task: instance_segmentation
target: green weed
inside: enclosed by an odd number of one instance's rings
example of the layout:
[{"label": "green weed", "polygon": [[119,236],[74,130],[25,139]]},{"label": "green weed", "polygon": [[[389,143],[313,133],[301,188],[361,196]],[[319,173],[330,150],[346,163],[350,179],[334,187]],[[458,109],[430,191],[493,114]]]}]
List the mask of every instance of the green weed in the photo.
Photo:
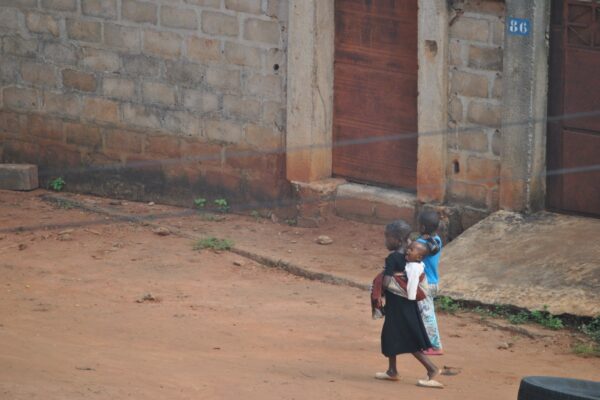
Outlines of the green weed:
[{"label": "green weed", "polygon": [[50,189],[51,189],[58,192],[62,191],[66,183],[62,177],[58,177],[50,181],[49,184]]},{"label": "green weed", "polygon": [[458,303],[449,297],[443,296],[441,296],[436,299],[437,304],[436,305],[441,311],[449,313],[455,313],[461,308],[459,303]]},{"label": "green weed", "polygon": [[509,306],[500,304],[498,305],[494,305],[493,307],[493,311],[496,315],[498,317],[505,317],[514,314],[514,312]]},{"label": "green weed", "polygon": [[196,198],[195,200],[194,198],[194,203],[195,207],[199,209],[203,209],[205,206],[207,202],[208,201],[204,198]]},{"label": "green weed", "polygon": [[512,324],[518,325],[523,324],[529,321],[530,318],[528,313],[524,311],[521,311],[520,313],[508,315],[507,320]]},{"label": "green weed", "polygon": [[561,319],[550,314],[547,310],[547,306],[544,306],[543,310],[531,311],[530,316],[531,320],[549,329],[556,330],[564,328],[564,325]]},{"label": "green weed", "polygon": [[598,316],[595,318],[587,324],[583,324],[580,328],[580,329],[583,333],[587,335],[593,340],[600,345],[600,316]]},{"label": "green weed", "polygon": [[218,210],[222,213],[226,213],[228,212],[230,208],[228,203],[226,199],[222,198],[214,200],[214,203]]},{"label": "green weed", "polygon": [[222,251],[226,250],[230,250],[234,245],[233,241],[226,239],[221,239],[213,237],[207,237],[209,238],[202,239],[198,241],[194,244],[194,250],[199,250],[208,249]]},{"label": "green weed", "polygon": [[500,314],[499,313],[495,311],[495,306],[486,307],[476,306],[472,311],[480,315],[481,315],[482,319],[491,318],[499,318]]},{"label": "green weed", "polygon": [[[549,313],[546,306],[541,310],[537,310],[531,312],[524,310],[518,312],[509,306],[501,305],[478,306],[471,308],[468,305],[444,296],[442,296],[436,299],[436,308],[444,312],[450,313],[454,313],[461,310],[469,310],[480,315],[482,319],[493,318],[503,318],[516,325],[532,322],[536,323],[553,330],[564,329],[565,325],[562,319]],[[600,316],[587,325],[583,325],[580,330],[600,343]]]}]

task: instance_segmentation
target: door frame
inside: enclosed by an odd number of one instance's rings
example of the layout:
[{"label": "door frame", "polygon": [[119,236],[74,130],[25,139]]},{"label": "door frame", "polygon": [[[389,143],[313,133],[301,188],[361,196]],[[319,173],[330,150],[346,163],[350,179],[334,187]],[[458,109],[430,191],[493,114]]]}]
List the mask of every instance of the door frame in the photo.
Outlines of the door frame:
[{"label": "door frame", "polygon": [[[311,182],[332,177],[333,115],[333,74],[335,27],[335,0],[289,0],[288,58],[286,156],[286,173],[288,181]],[[447,150],[445,133],[447,129],[448,64],[448,12],[446,0],[417,0],[419,5],[418,22],[418,102],[417,199],[427,203],[444,203],[446,190],[446,164]]]},{"label": "door frame", "polygon": [[[565,97],[567,88],[566,73],[566,66],[569,52],[576,51],[569,45],[567,37],[568,11],[568,5],[575,1],[579,4],[600,7],[600,5],[592,1],[578,0],[553,0],[551,12],[549,69],[551,78],[549,82],[548,99],[548,112],[553,115],[566,113]],[[565,164],[562,151],[565,144],[563,134],[565,130],[581,133],[585,131],[580,128],[566,125],[563,121],[549,122],[547,128],[548,132],[547,141],[547,168],[552,171],[570,169]],[[546,208],[552,211],[563,213],[598,217],[598,215],[587,210],[583,211],[570,209],[565,198],[564,175],[560,174],[551,174],[547,176]],[[578,51],[591,51],[588,49],[580,49]]]}]

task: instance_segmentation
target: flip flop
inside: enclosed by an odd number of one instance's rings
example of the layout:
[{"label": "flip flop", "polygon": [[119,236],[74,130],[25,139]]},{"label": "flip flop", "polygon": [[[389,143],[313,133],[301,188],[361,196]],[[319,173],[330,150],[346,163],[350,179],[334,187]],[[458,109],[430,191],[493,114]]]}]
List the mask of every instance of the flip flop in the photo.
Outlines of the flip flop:
[{"label": "flip flop", "polygon": [[425,380],[418,380],[417,385],[417,386],[431,388],[440,388],[438,389],[445,388],[443,384],[435,380],[431,379],[427,379]]},{"label": "flip flop", "polygon": [[442,349],[438,349],[430,348],[431,349],[424,350],[422,353],[428,356],[440,356],[444,355],[444,353]]},{"label": "flip flop", "polygon": [[375,379],[382,380],[398,381],[400,379],[399,376],[391,376],[386,373],[388,372],[377,372],[375,375]]}]

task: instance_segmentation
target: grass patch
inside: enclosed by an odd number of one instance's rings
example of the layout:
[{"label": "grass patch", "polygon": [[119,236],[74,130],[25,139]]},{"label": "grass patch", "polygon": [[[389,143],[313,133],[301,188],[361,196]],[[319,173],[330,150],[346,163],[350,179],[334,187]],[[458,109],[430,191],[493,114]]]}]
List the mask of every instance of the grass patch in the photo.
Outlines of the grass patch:
[{"label": "grass patch", "polygon": [[197,241],[194,245],[194,250],[201,250],[208,249],[215,250],[219,251],[230,250],[234,245],[233,241],[226,239],[221,239],[213,237],[208,237]]},{"label": "grass patch", "polygon": [[546,305],[542,311],[538,310],[530,312],[530,318],[532,321],[552,330],[556,330],[564,328],[565,326],[563,322],[559,317],[551,315],[547,310]]},{"label": "grass patch", "polygon": [[600,346],[600,315],[587,323],[585,323],[580,326],[580,330],[587,335],[593,340]]},{"label": "grass patch", "polygon": [[505,311],[503,306],[477,306],[470,311],[472,311],[480,315],[482,319],[491,318],[503,318]]},{"label": "grass patch", "polygon": [[526,311],[522,311],[516,314],[512,314],[507,316],[508,321],[512,324],[517,325],[523,324],[529,322],[529,315]]},{"label": "grass patch", "polygon": [[[534,323],[549,329],[557,330],[569,327],[578,329],[600,344],[600,317],[592,320],[589,323],[578,326],[577,323],[569,322],[567,317],[564,319],[558,316],[555,316],[548,312],[546,305],[542,310],[528,311],[505,305],[479,305],[475,306],[471,303],[464,301],[460,301],[444,296],[442,296],[436,299],[436,306],[440,311],[452,314],[461,311],[469,311],[479,314],[483,319],[490,318],[499,318],[504,319],[515,325],[519,325],[527,323]],[[580,321],[582,319],[575,319]]]},{"label": "grass patch", "polygon": [[436,308],[444,312],[452,314],[458,311],[462,308],[459,302],[457,302],[449,297],[443,296],[439,296],[441,297],[436,298]]},{"label": "grass patch", "polygon": [[586,357],[600,357],[600,345],[592,343],[578,343],[572,347],[573,353],[579,356]]}]

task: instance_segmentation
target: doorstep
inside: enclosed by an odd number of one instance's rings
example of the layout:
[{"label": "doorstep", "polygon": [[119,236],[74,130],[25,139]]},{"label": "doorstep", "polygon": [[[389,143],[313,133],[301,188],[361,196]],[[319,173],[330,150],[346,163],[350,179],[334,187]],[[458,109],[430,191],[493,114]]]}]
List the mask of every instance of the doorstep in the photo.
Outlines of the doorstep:
[{"label": "doorstep", "polygon": [[367,223],[378,224],[386,224],[397,219],[403,219],[412,225],[415,221],[417,201],[416,195],[402,191],[353,183],[345,183],[337,187],[334,205],[335,214],[341,217]]},{"label": "doorstep", "polygon": [[302,227],[317,227],[330,216],[335,215],[343,218],[370,224],[386,224],[395,219],[403,219],[413,225],[417,203],[416,195],[396,190],[348,182],[342,179],[333,178],[309,183],[293,182],[298,200],[298,225]]}]

